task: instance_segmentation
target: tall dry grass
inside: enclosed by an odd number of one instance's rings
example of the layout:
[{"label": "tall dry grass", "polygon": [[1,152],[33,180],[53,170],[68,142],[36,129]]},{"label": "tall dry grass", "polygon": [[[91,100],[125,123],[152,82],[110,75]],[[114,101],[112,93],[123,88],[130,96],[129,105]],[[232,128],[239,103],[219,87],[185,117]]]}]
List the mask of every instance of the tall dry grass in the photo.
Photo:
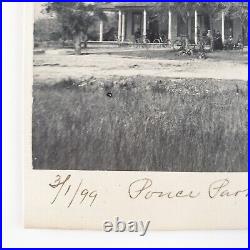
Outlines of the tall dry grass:
[{"label": "tall dry grass", "polygon": [[92,78],[80,80],[69,79],[52,85],[46,85],[46,83],[35,83],[33,90],[33,165],[35,169],[78,169],[101,170],[176,171],[247,171],[247,132],[248,122],[247,83],[242,81],[235,81],[204,79],[167,79],[138,77],[124,78],[115,77],[105,80]]}]

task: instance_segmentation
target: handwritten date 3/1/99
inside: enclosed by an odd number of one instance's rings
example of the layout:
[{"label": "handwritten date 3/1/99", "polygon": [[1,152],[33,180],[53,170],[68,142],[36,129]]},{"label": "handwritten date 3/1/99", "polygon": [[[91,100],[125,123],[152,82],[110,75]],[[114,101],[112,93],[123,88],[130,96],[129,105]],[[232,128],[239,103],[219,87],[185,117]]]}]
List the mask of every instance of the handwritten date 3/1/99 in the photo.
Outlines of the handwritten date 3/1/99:
[{"label": "handwritten date 3/1/99", "polygon": [[71,175],[67,175],[64,179],[61,175],[57,175],[55,180],[54,183],[49,184],[50,187],[56,190],[56,194],[51,202],[52,205],[60,199],[65,198],[67,203],[67,207],[69,208],[75,203],[80,205],[82,204],[86,204],[90,206],[91,207],[94,203],[96,199],[98,194],[96,190],[90,190],[85,187],[82,179],[77,183],[72,184],[70,181],[71,177]]}]

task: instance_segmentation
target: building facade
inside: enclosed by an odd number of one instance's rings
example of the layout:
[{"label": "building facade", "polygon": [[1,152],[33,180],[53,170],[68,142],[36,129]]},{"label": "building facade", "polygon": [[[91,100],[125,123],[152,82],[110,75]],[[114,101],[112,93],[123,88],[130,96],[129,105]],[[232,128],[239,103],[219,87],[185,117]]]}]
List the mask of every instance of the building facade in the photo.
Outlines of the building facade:
[{"label": "building facade", "polygon": [[[225,15],[223,11],[215,18],[211,18],[208,13],[194,9],[188,13],[185,21],[183,18],[176,10],[158,10],[158,12],[154,10],[152,2],[145,3],[135,2],[113,2],[111,3],[103,4],[102,9],[107,12],[115,12],[117,16],[117,36],[120,42],[125,42],[134,41],[136,34],[140,33],[142,37],[147,37],[152,43],[154,39],[159,37],[160,34],[164,34],[168,39],[172,41],[182,36],[186,36],[192,42],[197,44],[199,36],[207,34],[209,32],[219,32],[221,35],[223,43],[230,35],[236,43],[240,38],[246,41],[247,35],[243,28],[239,18],[232,19]],[[100,27],[99,40],[103,42],[103,26],[106,24],[100,21]]]}]

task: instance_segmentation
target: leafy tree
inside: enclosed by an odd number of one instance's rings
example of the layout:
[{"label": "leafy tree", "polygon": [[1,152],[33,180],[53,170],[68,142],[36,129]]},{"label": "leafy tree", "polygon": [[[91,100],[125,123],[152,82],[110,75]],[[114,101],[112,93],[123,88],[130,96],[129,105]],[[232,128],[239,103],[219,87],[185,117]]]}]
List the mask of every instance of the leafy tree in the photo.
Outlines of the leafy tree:
[{"label": "leafy tree", "polygon": [[248,17],[248,3],[246,2],[225,2],[224,4],[223,2],[224,8],[224,10],[226,14],[240,19],[243,26],[245,26],[247,25]]},{"label": "leafy tree", "polygon": [[85,47],[87,46],[88,36],[88,30],[96,21],[101,19],[105,21],[106,17],[105,14],[98,8],[98,4],[94,3],[86,2],[87,3],[81,2],[51,2],[46,4],[46,10],[48,13],[55,14],[59,22],[62,26],[62,31],[64,35],[72,39],[74,43],[75,53],[77,54],[81,54],[81,43],[84,42]]},{"label": "leafy tree", "polygon": [[59,24],[57,19],[53,18],[46,19],[48,18],[44,19],[39,19],[35,21],[34,26],[34,39],[39,42],[42,41],[48,41],[50,40],[57,41],[61,38],[62,34],[62,32],[60,24]]},{"label": "leafy tree", "polygon": [[239,18],[242,26],[243,28],[243,32],[246,32],[248,28],[248,2],[225,2],[224,5],[224,10],[225,14],[231,17],[235,18]]}]

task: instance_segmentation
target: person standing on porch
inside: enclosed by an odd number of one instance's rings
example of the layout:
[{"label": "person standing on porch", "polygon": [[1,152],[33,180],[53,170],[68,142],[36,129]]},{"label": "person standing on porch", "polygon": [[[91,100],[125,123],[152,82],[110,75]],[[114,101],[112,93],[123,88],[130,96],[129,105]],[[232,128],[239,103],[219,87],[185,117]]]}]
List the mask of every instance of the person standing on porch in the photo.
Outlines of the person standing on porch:
[{"label": "person standing on porch", "polygon": [[215,37],[215,39],[214,46],[215,50],[222,50],[223,49],[222,36],[220,32],[218,30]]}]

